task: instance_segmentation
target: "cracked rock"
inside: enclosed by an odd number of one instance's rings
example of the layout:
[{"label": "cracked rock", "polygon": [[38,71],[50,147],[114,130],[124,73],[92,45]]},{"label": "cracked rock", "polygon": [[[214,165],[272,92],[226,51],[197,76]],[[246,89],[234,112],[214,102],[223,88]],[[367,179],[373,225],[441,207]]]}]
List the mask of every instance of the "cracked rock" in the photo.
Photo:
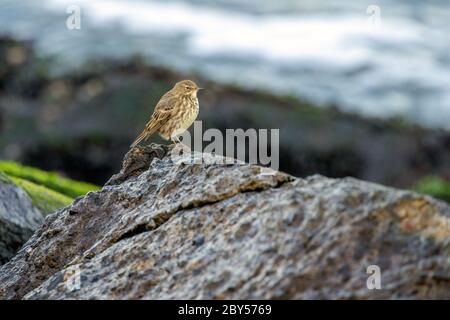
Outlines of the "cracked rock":
[{"label": "cracked rock", "polygon": [[[0,268],[0,298],[7,299],[255,299],[339,299],[450,298],[450,209],[448,205],[429,197],[352,179],[331,179],[320,176],[298,179],[281,172],[268,173],[259,166],[244,164],[219,164],[211,155],[203,154],[205,162],[192,164],[190,155],[174,155],[173,150],[153,145],[148,147],[139,147],[127,153],[122,170],[99,191],[90,193],[69,207],[48,216],[42,226],[11,261]],[[367,287],[368,267],[373,265],[380,267],[382,290],[372,290]]]}]

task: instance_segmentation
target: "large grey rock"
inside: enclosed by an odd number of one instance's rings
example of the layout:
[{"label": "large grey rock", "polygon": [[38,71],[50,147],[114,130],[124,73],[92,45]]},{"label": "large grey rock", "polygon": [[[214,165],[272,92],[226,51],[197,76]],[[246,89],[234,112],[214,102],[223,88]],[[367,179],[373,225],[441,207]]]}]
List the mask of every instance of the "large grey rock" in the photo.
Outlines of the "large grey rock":
[{"label": "large grey rock", "polygon": [[42,214],[32,204],[27,194],[21,189],[10,182],[0,172],[0,264],[7,262],[31,236],[33,233],[44,220]]},{"label": "large grey rock", "polygon": [[[113,177],[101,191],[90,193],[69,207],[48,216],[44,224],[12,260],[0,268],[0,297],[4,299],[18,298],[35,299],[138,299],[263,298],[311,299],[384,298],[450,298],[450,206],[428,197],[347,178],[338,180],[315,176],[305,179],[297,179],[280,172],[269,172],[260,167],[246,164],[188,164],[189,156],[165,155],[166,149],[152,146],[132,150],[127,154],[122,171]],[[381,271],[381,289],[370,290],[367,286],[367,267],[377,265]],[[212,155],[205,155],[205,160],[213,160]]]}]

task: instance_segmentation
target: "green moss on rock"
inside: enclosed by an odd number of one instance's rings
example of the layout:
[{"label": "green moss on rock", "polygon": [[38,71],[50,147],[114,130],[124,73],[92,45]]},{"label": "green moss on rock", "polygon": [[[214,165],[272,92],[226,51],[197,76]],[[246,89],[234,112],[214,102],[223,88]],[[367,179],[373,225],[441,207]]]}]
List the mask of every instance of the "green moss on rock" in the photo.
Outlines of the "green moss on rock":
[{"label": "green moss on rock", "polygon": [[68,197],[73,198],[83,195],[90,191],[100,190],[100,187],[92,184],[77,181],[62,177],[56,173],[52,172],[48,172],[30,167],[21,165],[11,161],[0,161],[0,170],[9,176],[23,179],[48,188]]},{"label": "green moss on rock", "polygon": [[433,176],[428,176],[419,180],[414,187],[414,191],[415,190],[421,193],[427,194],[440,199],[450,202],[450,181],[447,181],[439,177]]},{"label": "green moss on rock", "polygon": [[11,184],[12,182],[7,175],[2,172],[0,172],[0,182],[7,183],[7,184]]},{"label": "green moss on rock", "polygon": [[0,180],[8,183],[12,183],[23,189],[29,196],[36,207],[45,215],[55,211],[72,203],[75,198],[83,195],[90,191],[98,190],[100,187],[92,184],[75,181],[71,179],[65,178],[53,172],[49,172],[26,166],[10,161],[0,161]]},{"label": "green moss on rock", "polygon": [[74,199],[50,189],[46,188],[45,186],[39,185],[21,178],[15,177],[10,176],[9,179],[15,184],[20,187],[28,194],[31,199],[33,204],[45,215],[46,215],[55,211],[72,203]]}]

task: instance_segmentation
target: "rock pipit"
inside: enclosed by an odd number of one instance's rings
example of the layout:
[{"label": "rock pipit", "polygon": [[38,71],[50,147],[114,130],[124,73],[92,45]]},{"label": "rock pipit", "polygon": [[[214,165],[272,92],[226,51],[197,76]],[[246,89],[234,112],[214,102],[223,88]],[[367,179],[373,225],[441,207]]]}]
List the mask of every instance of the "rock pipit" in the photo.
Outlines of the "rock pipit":
[{"label": "rock pipit", "polygon": [[192,80],[184,80],[175,84],[173,88],[161,97],[155,108],[150,120],[146,125],[144,130],[133,143],[130,148],[132,148],[139,144],[142,140],[146,140],[157,131],[164,140],[170,140],[176,144],[181,142],[177,136],[181,134],[190,127],[198,115],[199,109],[199,103],[197,97],[197,93],[200,89]]}]

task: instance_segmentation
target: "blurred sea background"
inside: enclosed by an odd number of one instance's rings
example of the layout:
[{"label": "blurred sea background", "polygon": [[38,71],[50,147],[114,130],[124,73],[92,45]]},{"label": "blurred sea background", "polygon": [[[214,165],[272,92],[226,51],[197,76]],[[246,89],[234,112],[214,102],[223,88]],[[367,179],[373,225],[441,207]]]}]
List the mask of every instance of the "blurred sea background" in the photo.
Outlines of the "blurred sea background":
[{"label": "blurred sea background", "polygon": [[[324,0],[320,1],[274,0],[267,1],[251,0],[172,0],[166,1],[124,0],[46,0],[42,1],[24,0],[3,0],[0,15],[0,29],[20,38],[35,39],[38,53],[58,55],[61,68],[75,68],[91,57],[125,57],[138,53],[153,62],[176,70],[195,71],[208,78],[227,83],[233,83],[252,88],[262,88],[277,93],[292,94],[309,99],[319,105],[333,104],[345,110],[369,116],[384,117],[398,116],[426,126],[450,129],[450,4],[444,0],[421,1],[417,0],[377,1]],[[75,32],[65,29],[66,7],[75,4],[81,6],[82,28]],[[373,4],[380,8],[380,24],[371,23]]]},{"label": "blurred sea background", "polygon": [[[281,133],[280,169],[299,176],[318,173],[334,177],[352,176],[399,187],[412,187],[424,179],[450,179],[450,2],[442,0],[353,1],[347,0],[296,1],[292,0],[167,0],[77,0],[0,0],[0,30],[5,66],[0,75],[0,103],[1,157],[56,171],[74,178],[101,184],[120,168],[120,162],[132,139],[143,127],[160,95],[183,77],[192,78],[208,89],[200,99],[203,108],[199,118],[207,124],[203,127],[234,128],[244,127],[279,128]],[[71,4],[81,7],[81,30],[66,29],[67,9]],[[374,23],[374,10],[380,9],[380,23]]]}]

